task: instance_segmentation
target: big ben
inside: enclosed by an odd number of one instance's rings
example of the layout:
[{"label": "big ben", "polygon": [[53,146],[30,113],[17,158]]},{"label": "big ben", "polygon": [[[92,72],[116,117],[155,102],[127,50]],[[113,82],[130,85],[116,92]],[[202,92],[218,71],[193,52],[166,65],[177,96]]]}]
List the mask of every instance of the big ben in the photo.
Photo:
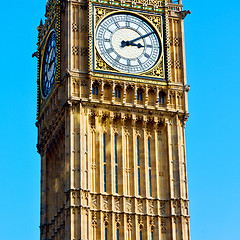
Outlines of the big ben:
[{"label": "big ben", "polygon": [[47,0],[45,18],[38,27],[38,101],[37,116],[38,138],[38,151],[41,156],[41,203],[40,240],[190,240],[189,215],[189,205],[187,183],[185,131],[185,124],[188,118],[188,112],[186,72],[184,38],[184,19],[189,12],[183,10],[182,1],[139,0]]}]

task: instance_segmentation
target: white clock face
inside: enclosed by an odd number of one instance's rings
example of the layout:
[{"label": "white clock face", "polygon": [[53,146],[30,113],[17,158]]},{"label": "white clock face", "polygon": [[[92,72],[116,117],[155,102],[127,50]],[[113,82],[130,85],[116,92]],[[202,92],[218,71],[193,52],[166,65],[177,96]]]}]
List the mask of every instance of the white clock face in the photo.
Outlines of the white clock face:
[{"label": "white clock face", "polygon": [[101,21],[97,28],[95,40],[97,49],[100,55],[106,63],[115,69],[127,73],[142,73],[152,68],[159,60],[161,53],[161,46],[159,38],[156,31],[148,22],[137,16],[126,13],[118,13],[116,14],[112,14]]}]

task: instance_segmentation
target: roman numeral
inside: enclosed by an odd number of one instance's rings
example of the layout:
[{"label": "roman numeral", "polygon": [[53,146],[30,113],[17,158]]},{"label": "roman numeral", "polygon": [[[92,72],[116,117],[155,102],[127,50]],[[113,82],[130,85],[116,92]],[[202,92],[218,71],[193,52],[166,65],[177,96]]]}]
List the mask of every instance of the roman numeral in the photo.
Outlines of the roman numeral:
[{"label": "roman numeral", "polygon": [[106,50],[109,54],[110,53],[114,51],[113,48],[110,48]]},{"label": "roman numeral", "polygon": [[146,53],[143,55],[147,58],[151,57]]},{"label": "roman numeral", "polygon": [[120,26],[117,21],[116,23],[115,21],[115,25],[118,27],[116,28],[120,28]]},{"label": "roman numeral", "polygon": [[118,54],[115,60],[116,60],[118,63],[121,58]]}]

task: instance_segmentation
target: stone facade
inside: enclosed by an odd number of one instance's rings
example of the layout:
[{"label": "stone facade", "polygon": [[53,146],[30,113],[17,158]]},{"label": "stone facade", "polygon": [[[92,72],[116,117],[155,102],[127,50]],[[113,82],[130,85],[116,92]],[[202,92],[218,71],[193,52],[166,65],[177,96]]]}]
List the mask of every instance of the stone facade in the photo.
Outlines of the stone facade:
[{"label": "stone facade", "polygon": [[[142,0],[133,1],[131,7],[140,6],[145,10],[151,7],[151,14],[159,9],[164,10],[165,62],[164,66],[165,80],[143,79],[139,77],[111,77],[94,74],[91,68],[91,47],[92,42],[91,27],[91,2],[78,0],[52,1],[47,4],[46,22],[38,27],[39,33],[39,76],[41,76],[40,57],[43,52],[42,43],[53,23],[59,31],[58,54],[60,60],[58,64],[59,76],[48,99],[41,98],[41,79],[38,80],[38,150],[41,156],[41,240],[94,240],[119,239],[190,240],[189,219],[185,142],[185,123],[188,118],[187,93],[190,89],[186,82],[186,76],[183,20],[187,13],[182,10],[182,3],[174,4],[166,1]],[[124,8],[128,1],[111,1],[105,4],[99,0],[98,5],[107,4],[113,6],[117,2]]]}]

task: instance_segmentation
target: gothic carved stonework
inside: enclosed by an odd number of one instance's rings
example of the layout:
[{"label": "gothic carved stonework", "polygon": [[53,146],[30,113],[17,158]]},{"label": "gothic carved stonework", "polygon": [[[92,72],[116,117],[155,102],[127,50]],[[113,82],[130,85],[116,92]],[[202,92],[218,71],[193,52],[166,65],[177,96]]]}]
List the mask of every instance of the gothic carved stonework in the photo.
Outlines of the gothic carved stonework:
[{"label": "gothic carved stonework", "polygon": [[154,214],[154,201],[150,200],[152,201],[149,201],[149,214]]},{"label": "gothic carved stonework", "polygon": [[161,219],[161,230],[162,234],[166,234],[167,232],[166,223],[166,219],[162,218]]},{"label": "gothic carved stonework", "polygon": [[95,209],[97,209],[97,196],[92,196],[91,199],[92,208]]},{"label": "gothic carved stonework", "polygon": [[120,198],[115,197],[115,209],[116,211],[120,211]]},{"label": "gothic carved stonework", "polygon": [[144,227],[144,223],[143,216],[138,216],[138,224],[140,229],[142,229]]},{"label": "gothic carved stonework", "polygon": [[97,213],[96,212],[92,212],[92,227],[95,228],[97,227]]},{"label": "gothic carved stonework", "polygon": [[88,54],[88,48],[86,47],[81,47],[79,53],[80,51],[80,55],[83,56],[87,56]]},{"label": "gothic carved stonework", "polygon": [[132,219],[131,215],[127,215],[127,226],[128,230],[132,231],[130,230],[132,230]]},{"label": "gothic carved stonework", "polygon": [[155,222],[154,217],[150,217],[150,221],[149,221],[151,230],[152,232],[155,227]]},{"label": "gothic carved stonework", "polygon": [[162,216],[166,215],[166,207],[165,202],[160,202],[160,211],[161,215],[164,215]]},{"label": "gothic carved stonework", "polygon": [[126,210],[127,212],[131,212],[132,208],[132,200],[129,198],[127,198],[126,201]]},{"label": "gothic carved stonework", "polygon": [[115,214],[115,223],[118,228],[121,224],[120,214]]},{"label": "gothic carved stonework", "polygon": [[109,210],[108,202],[108,198],[109,197],[105,196],[103,198],[103,209],[105,210]]},{"label": "gothic carved stonework", "polygon": [[143,213],[143,201],[142,200],[138,200],[138,211],[139,213]]},{"label": "gothic carved stonework", "polygon": [[180,44],[181,39],[179,38],[174,38],[174,44],[175,46],[179,46]]},{"label": "gothic carved stonework", "polygon": [[73,55],[78,55],[79,53],[79,47],[78,46],[74,46],[73,45],[72,50]]},{"label": "gothic carved stonework", "polygon": [[109,222],[109,218],[108,213],[104,213],[103,220],[103,221],[105,225],[106,226],[107,226]]},{"label": "gothic carved stonework", "polygon": [[79,30],[79,24],[77,23],[73,23],[72,25],[72,29],[75,33],[76,32]]}]

